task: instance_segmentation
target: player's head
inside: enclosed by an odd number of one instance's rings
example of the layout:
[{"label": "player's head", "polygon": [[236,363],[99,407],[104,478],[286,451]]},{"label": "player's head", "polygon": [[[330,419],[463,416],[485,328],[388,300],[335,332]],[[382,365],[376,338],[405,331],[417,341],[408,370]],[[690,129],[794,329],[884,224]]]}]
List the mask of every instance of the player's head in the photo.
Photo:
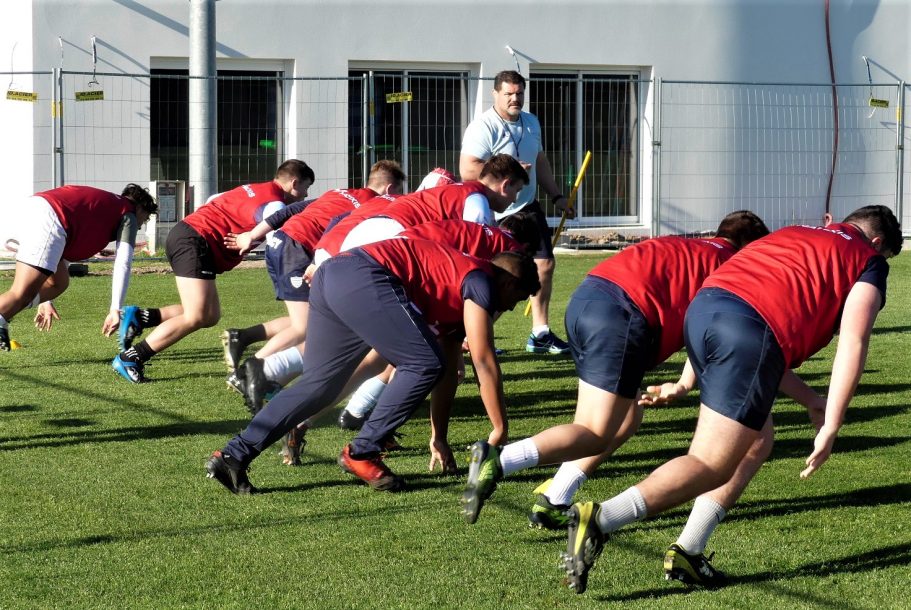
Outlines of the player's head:
[{"label": "player's head", "polygon": [[438,167],[430,171],[423,179],[419,186],[415,191],[420,191],[439,186],[454,184],[456,181],[454,175],[444,168]]},{"label": "player's head", "polygon": [[508,70],[499,72],[495,77],[493,94],[495,111],[503,118],[509,120],[517,120],[524,105],[526,79],[516,71]]},{"label": "player's head", "polygon": [[380,160],[371,167],[366,186],[380,195],[389,194],[401,194],[405,179],[405,175],[399,163],[393,160]]},{"label": "player's head", "polygon": [[494,272],[495,300],[495,310],[501,312],[512,310],[520,302],[537,293],[540,289],[537,266],[531,256],[514,252],[505,252],[495,255],[491,260]]},{"label": "player's head", "polygon": [[876,251],[888,258],[896,255],[901,251],[903,244],[903,239],[899,222],[892,211],[888,207],[881,205],[870,205],[857,209],[844,219],[844,223],[853,224],[860,228],[871,241]]},{"label": "player's head", "polygon": [[131,183],[126,185],[121,194],[124,197],[131,200],[136,205],[136,215],[141,225],[148,220],[151,215],[157,213],[158,207],[152,196],[147,189],[134,183]]},{"label": "player's head", "polygon": [[730,213],[723,218],[716,232],[716,237],[727,239],[737,250],[756,240],[769,234],[769,231],[764,222],[753,212],[746,210],[741,210]]},{"label": "player's head", "polygon": [[274,180],[282,189],[285,193],[285,202],[290,203],[302,200],[307,196],[309,188],[315,180],[315,175],[312,169],[304,162],[296,159],[289,159],[281,164],[276,171]]},{"label": "player's head", "polygon": [[541,232],[539,228],[535,217],[531,214],[523,212],[518,212],[505,217],[499,222],[499,226],[510,233],[514,239],[525,246],[526,253],[532,255],[540,249],[541,245]]},{"label": "player's head", "polygon": [[478,180],[493,191],[494,195],[490,200],[491,209],[497,212],[502,212],[515,201],[518,194],[529,182],[528,173],[516,159],[510,155],[504,154],[493,155],[484,165]]}]

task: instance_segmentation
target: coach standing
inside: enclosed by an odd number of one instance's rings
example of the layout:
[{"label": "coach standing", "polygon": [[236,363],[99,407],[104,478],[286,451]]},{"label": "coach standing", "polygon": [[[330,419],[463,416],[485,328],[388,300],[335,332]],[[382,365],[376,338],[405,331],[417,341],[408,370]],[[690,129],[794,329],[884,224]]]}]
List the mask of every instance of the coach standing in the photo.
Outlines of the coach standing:
[{"label": "coach standing", "polygon": [[[526,82],[523,76],[515,71],[501,71],[495,77],[493,95],[494,103],[492,107],[473,120],[465,131],[461,149],[459,171],[463,181],[477,179],[487,159],[496,154],[503,153],[512,155],[527,169],[530,179],[515,201],[502,213],[497,215],[497,220],[521,210],[534,215],[541,231],[541,244],[534,256],[542,289],[532,299],[532,331],[526,346],[527,351],[535,353],[563,354],[569,352],[569,345],[554,334],[549,328],[549,307],[555,263],[550,237],[551,233],[543,210],[536,198],[536,190],[539,183],[561,212],[568,203],[555,181],[551,167],[543,151],[541,127],[535,115],[523,111]],[[573,209],[567,211],[567,218],[574,218]]]}]

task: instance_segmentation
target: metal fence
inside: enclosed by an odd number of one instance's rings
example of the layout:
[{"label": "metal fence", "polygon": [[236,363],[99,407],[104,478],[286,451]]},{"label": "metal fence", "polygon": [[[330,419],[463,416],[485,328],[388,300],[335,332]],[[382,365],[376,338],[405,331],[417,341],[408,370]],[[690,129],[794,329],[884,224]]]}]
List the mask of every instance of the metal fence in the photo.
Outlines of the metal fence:
[{"label": "metal fence", "polygon": [[[531,71],[525,104],[542,122],[545,153],[567,193],[587,150],[594,158],[578,196],[579,219],[567,223],[576,245],[595,244],[647,235],[712,231],[723,214],[741,208],[756,210],[772,228],[799,222],[818,223],[827,207],[837,219],[862,204],[883,203],[900,213],[905,228],[911,226],[907,201],[909,174],[903,160],[905,135],[902,110],[909,88],[903,84],[838,84],[834,98],[831,84],[766,84],[638,80],[633,74],[548,73]],[[335,79],[284,78],[280,73],[226,72],[218,76],[218,190],[268,178],[284,158],[299,157],[313,167],[318,177],[311,195],[344,185],[360,185],[371,163],[387,157],[401,161],[412,189],[431,168],[443,166],[457,173],[461,136],[472,117],[490,107],[492,82],[459,72],[355,71]],[[84,183],[118,191],[127,181],[188,180],[188,77],[185,71],[154,71],[150,74],[56,72],[10,74],[10,92],[26,83],[35,95],[29,106],[8,93],[2,113],[20,113],[33,126],[34,192],[65,183]],[[837,136],[834,174],[831,166]]]}]

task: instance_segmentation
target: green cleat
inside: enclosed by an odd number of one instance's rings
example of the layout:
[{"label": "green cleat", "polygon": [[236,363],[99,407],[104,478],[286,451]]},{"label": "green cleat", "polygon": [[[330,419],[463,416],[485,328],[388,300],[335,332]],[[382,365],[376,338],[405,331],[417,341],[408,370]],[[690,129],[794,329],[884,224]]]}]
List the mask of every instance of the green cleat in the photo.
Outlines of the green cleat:
[{"label": "green cleat", "polygon": [[528,516],[529,526],[533,528],[559,531],[568,529],[570,522],[570,518],[568,514],[569,505],[552,505],[543,494],[538,496]]},{"label": "green cleat", "polygon": [[601,504],[590,502],[574,504],[569,511],[570,521],[568,533],[568,543],[567,552],[562,555],[564,568],[567,576],[566,581],[567,585],[579,595],[586,590],[589,571],[594,567],[594,563],[601,554],[606,537],[600,530],[597,521],[601,508]]},{"label": "green cleat", "polygon": [[461,507],[460,511],[467,523],[472,524],[476,522],[480,511],[486,499],[490,497],[496,488],[498,482],[503,476],[501,467],[499,463],[499,453],[496,447],[491,446],[485,441],[477,441],[470,448],[471,452],[468,479],[465,490],[460,500]]},{"label": "green cleat", "polygon": [[664,562],[665,580],[677,580],[688,585],[695,585],[707,587],[718,587],[727,584],[727,578],[723,572],[714,568],[710,562],[715,553],[707,557],[703,554],[690,554],[677,544],[672,544],[666,552]]}]

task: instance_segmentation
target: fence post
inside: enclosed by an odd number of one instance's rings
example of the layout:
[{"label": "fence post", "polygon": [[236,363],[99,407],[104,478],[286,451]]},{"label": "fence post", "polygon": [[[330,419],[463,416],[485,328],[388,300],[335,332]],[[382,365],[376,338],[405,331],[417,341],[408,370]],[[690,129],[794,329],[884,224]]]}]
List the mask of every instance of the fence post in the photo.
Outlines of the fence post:
[{"label": "fence post", "polygon": [[[374,74],[372,70],[368,74],[368,101],[369,107],[368,120],[369,140],[368,149],[370,154],[369,165],[372,166],[376,161],[375,107],[375,89]],[[365,179],[367,177],[365,172]]]},{"label": "fence post", "polygon": [[52,153],[51,157],[52,163],[52,182],[54,189],[63,186],[63,125],[62,114],[63,110],[62,97],[62,68],[56,68],[53,70],[52,103],[51,109],[52,117]]},{"label": "fence post", "polygon": [[652,152],[653,182],[652,187],[653,199],[652,218],[651,237],[660,235],[660,217],[661,213],[660,200],[661,172],[661,104],[662,81],[661,77],[656,77],[654,89],[652,143]]},{"label": "fence post", "polygon": [[368,76],[365,72],[361,77],[362,83],[362,123],[361,127],[362,133],[362,147],[361,151],[363,184],[366,184],[368,176],[368,153],[369,147],[368,140],[369,134],[368,130],[369,116],[369,105]]},{"label": "fence post", "polygon": [[899,85],[898,100],[896,112],[896,166],[897,170],[896,183],[896,215],[900,222],[903,217],[903,185],[904,163],[904,118],[905,96],[905,81],[900,81]]}]

